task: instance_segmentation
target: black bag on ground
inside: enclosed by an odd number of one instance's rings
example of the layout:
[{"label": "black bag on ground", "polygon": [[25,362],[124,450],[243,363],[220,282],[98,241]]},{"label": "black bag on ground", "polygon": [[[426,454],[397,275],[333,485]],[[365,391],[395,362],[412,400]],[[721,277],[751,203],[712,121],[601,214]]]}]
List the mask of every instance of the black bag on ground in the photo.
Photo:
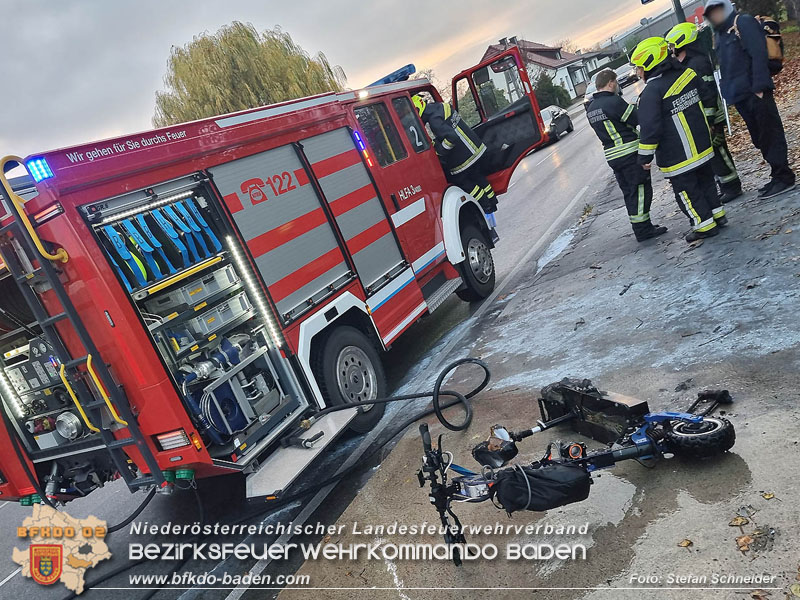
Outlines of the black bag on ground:
[{"label": "black bag on ground", "polygon": [[495,482],[491,489],[491,499],[509,513],[521,510],[544,511],[584,500],[589,496],[591,481],[589,473],[580,466],[553,462],[537,468],[532,466],[517,466],[497,472]]}]

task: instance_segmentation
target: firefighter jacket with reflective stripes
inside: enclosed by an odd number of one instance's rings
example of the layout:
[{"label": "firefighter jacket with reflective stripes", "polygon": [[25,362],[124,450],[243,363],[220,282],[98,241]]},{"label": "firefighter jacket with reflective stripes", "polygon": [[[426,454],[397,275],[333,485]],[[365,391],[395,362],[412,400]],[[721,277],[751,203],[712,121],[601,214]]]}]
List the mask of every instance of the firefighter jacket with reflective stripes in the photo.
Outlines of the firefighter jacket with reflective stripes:
[{"label": "firefighter jacket with reflective stripes", "polygon": [[700,80],[693,70],[684,68],[677,60],[669,59],[648,75],[646,87],[640,96],[638,110],[640,133],[638,160],[640,164],[649,164],[655,155],[656,163],[667,178],[695,169],[713,158],[713,150],[709,127],[704,111],[704,102],[714,102],[707,95],[707,88],[700,85]]},{"label": "firefighter jacket with reflective stripes", "polygon": [[460,115],[447,103],[428,103],[422,114],[423,121],[428,124],[435,139],[435,150],[442,159],[446,169],[453,175],[461,173],[475,164],[486,151],[486,147],[476,133],[462,120]]},{"label": "firefighter jacket with reflective stripes", "polygon": [[588,121],[603,145],[605,157],[611,167],[619,166],[626,161],[625,158],[637,153],[639,145],[639,136],[637,131],[638,119],[638,113],[635,105],[629,104],[617,94],[606,91],[600,91],[595,93],[586,108]]},{"label": "firefighter jacket with reflective stripes", "polygon": [[[718,90],[714,76],[714,69],[713,64],[708,54],[704,52],[699,48],[694,48],[696,42],[684,48],[686,51],[686,57],[682,63],[684,67],[691,69],[695,72],[701,81],[702,85],[710,88],[704,93],[709,97],[709,103],[704,102],[704,106],[706,115],[710,124],[718,124],[726,121],[723,105]],[[713,103],[710,99],[713,98]]]}]

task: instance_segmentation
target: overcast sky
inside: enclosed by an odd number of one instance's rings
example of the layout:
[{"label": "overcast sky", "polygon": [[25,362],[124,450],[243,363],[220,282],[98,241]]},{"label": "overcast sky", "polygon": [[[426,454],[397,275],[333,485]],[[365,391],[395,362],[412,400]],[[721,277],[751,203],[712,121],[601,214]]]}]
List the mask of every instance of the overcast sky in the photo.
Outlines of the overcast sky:
[{"label": "overcast sky", "polygon": [[212,2],[204,0],[27,0],[5,13],[0,25],[0,36],[7,55],[0,68],[3,78],[0,153],[26,154],[151,128],[155,91],[161,88],[170,46],[185,44],[202,31],[214,32],[222,25],[235,20],[251,22],[260,30],[279,25],[312,55],[322,50],[332,63],[342,66],[348,77],[348,87],[358,88],[411,61],[418,69],[432,68],[444,84],[457,72],[478,62],[488,44],[512,35],[546,44],[567,37],[586,47],[672,6],[669,0],[657,0],[643,7],[638,0],[440,0],[428,1],[369,0],[358,2],[347,0],[234,0]]}]

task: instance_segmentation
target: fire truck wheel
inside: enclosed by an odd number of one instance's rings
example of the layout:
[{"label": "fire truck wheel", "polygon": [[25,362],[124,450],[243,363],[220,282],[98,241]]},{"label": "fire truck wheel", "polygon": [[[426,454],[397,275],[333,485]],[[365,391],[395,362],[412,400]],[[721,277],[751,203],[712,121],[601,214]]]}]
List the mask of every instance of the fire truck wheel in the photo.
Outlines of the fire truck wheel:
[{"label": "fire truck wheel", "polygon": [[[334,406],[386,397],[386,385],[385,376],[378,351],[368,338],[358,329],[348,326],[342,326],[333,330],[325,342],[318,356],[316,368],[319,384],[324,397]],[[385,409],[385,404],[361,407],[361,412],[350,422],[349,429],[358,433],[367,433],[380,421]]]},{"label": "fire truck wheel", "polygon": [[469,302],[479,301],[487,297],[493,291],[495,284],[495,269],[489,245],[483,232],[475,225],[469,224],[464,227],[461,233],[462,244],[466,257],[459,266],[465,287],[457,291],[457,295],[463,300]]}]

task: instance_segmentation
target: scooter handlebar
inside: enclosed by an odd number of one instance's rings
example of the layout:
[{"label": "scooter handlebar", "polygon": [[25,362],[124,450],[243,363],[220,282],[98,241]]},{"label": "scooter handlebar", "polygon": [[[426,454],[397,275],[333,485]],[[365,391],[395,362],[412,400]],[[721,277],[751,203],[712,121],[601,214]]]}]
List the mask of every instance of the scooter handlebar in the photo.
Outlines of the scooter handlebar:
[{"label": "scooter handlebar", "polygon": [[419,430],[422,438],[424,450],[427,453],[432,451],[432,446],[431,439],[427,423],[423,423],[419,425]]}]

